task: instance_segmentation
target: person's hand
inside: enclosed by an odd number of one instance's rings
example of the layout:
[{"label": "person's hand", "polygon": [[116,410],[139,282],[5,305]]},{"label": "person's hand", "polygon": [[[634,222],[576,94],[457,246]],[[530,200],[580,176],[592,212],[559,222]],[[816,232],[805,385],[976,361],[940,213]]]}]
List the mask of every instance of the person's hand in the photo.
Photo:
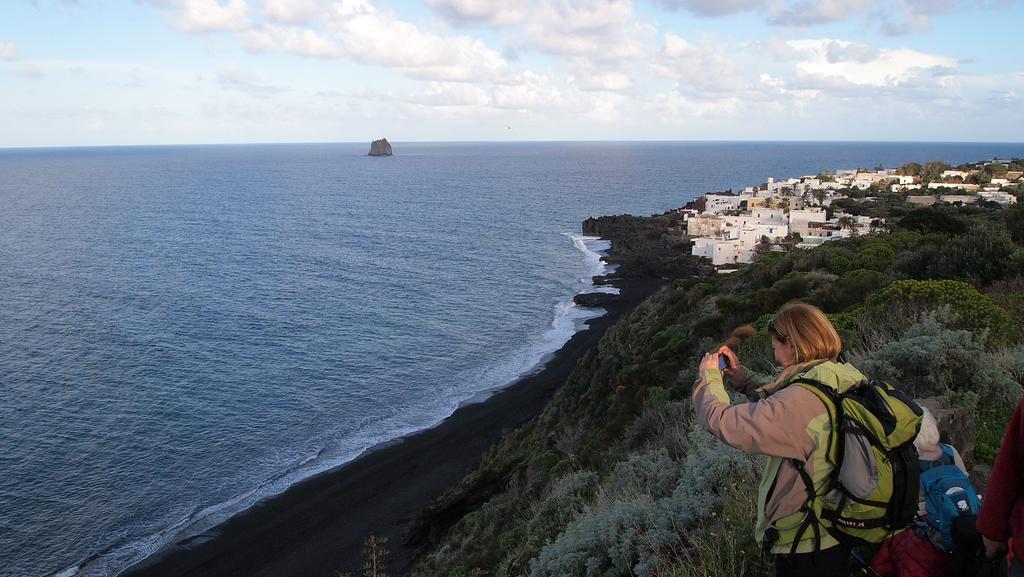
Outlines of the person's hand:
[{"label": "person's hand", "polygon": [[[699,370],[703,372],[709,369],[719,369],[724,373],[731,373],[735,368],[740,366],[738,359],[732,351],[727,347],[723,346],[717,352],[706,354],[703,358]],[[724,369],[721,369],[720,359],[723,356],[729,359],[729,366]]]},{"label": "person's hand", "polygon": [[699,367],[700,372],[703,373],[707,370],[714,368],[715,369],[719,368],[719,353],[709,353],[704,355],[704,356]]},{"label": "person's hand", "polygon": [[735,354],[729,346],[723,346],[717,351],[719,355],[727,357],[728,365],[724,372],[731,373],[741,366],[737,356]]},{"label": "person's hand", "polygon": [[990,559],[996,559],[1005,556],[1008,550],[1007,542],[993,541],[986,537],[982,536],[986,557]]}]

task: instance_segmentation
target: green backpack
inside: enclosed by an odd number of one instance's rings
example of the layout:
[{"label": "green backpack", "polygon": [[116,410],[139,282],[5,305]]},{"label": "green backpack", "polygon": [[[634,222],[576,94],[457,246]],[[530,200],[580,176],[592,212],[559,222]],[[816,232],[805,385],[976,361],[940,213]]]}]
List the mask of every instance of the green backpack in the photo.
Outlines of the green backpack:
[{"label": "green backpack", "polygon": [[914,440],[919,431],[923,414],[921,408],[904,393],[887,384],[874,380],[863,382],[842,393],[813,379],[799,378],[792,382],[815,394],[825,404],[833,425],[828,456],[837,465],[823,494],[816,494],[812,480],[799,460],[795,465],[808,491],[810,513],[798,531],[794,546],[811,523],[816,537],[815,550],[819,549],[819,524],[838,540],[855,544],[880,543],[913,522],[918,508],[920,470]]}]

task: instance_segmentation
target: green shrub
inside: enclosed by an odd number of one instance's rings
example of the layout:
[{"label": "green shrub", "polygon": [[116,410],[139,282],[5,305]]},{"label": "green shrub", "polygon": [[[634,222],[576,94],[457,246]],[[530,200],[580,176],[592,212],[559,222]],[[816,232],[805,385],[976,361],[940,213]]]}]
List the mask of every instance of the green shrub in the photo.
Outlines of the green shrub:
[{"label": "green shrub", "polygon": [[844,310],[863,301],[866,296],[872,294],[885,283],[886,275],[876,270],[862,269],[856,269],[844,274],[834,282],[819,289],[814,298],[825,312],[836,312]]},{"label": "green shrub", "polygon": [[955,237],[941,246],[930,245],[906,255],[902,255],[896,269],[904,275],[912,278],[959,279],[981,286],[1022,273],[1021,267],[1024,263],[1017,247],[1006,230],[1000,226],[981,225],[971,228],[967,234]]},{"label": "green shrub", "polygon": [[834,274],[840,275],[854,268],[854,260],[842,255],[837,255],[828,263],[828,270]]},{"label": "green shrub", "polygon": [[545,546],[531,566],[531,577],[576,575],[598,577],[633,575],[647,577],[658,573],[658,560],[678,551],[685,539],[683,530],[721,510],[723,487],[737,478],[751,478],[756,464],[751,458],[724,445],[694,423],[691,428],[688,455],[682,460],[672,459],[666,449],[659,449],[632,456],[629,460],[617,466],[602,488],[594,504],[551,543]]},{"label": "green shrub", "polygon": [[888,342],[877,344],[868,350],[852,351],[849,360],[870,378],[876,378],[896,385],[918,397],[939,395],[952,396],[961,395],[976,396],[983,405],[1012,402],[1021,396],[1021,380],[1024,376],[1024,354],[1009,354],[1005,351],[989,352],[974,332],[947,326],[956,320],[946,307],[939,310],[923,314],[920,320]]},{"label": "green shrub", "polygon": [[1003,221],[1013,241],[1019,244],[1024,244],[1024,204],[1019,203],[1010,206],[1005,209],[1003,215]]},{"label": "green shrub", "polygon": [[892,247],[882,242],[873,242],[862,248],[858,253],[856,261],[856,268],[861,269],[865,269],[882,272],[887,272],[895,262],[896,254]]},{"label": "green shrub", "polygon": [[989,298],[967,283],[953,280],[901,280],[893,283],[866,299],[866,308],[878,318],[884,318],[882,313],[902,308],[911,311],[933,310],[942,306],[948,306],[955,318],[954,326],[977,332],[986,331],[990,343],[995,343],[1016,340],[1018,331],[1010,315]]},{"label": "green shrub", "polygon": [[945,235],[957,235],[965,233],[968,227],[962,220],[950,214],[948,210],[943,207],[928,207],[914,210],[902,218],[897,226],[903,229],[925,233],[939,233]]}]

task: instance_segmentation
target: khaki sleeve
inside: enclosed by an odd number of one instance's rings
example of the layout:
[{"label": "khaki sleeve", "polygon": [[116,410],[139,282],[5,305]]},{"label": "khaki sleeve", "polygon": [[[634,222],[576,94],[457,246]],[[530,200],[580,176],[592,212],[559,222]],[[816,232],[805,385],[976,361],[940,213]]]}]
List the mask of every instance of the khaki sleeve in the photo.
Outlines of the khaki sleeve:
[{"label": "khaki sleeve", "polygon": [[808,424],[813,417],[824,412],[824,407],[813,394],[798,387],[789,387],[759,401],[731,405],[719,370],[713,368],[705,371],[698,379],[694,386],[692,398],[697,418],[704,428],[729,445],[746,452],[786,458],[807,459],[814,449],[814,443],[807,430]]}]

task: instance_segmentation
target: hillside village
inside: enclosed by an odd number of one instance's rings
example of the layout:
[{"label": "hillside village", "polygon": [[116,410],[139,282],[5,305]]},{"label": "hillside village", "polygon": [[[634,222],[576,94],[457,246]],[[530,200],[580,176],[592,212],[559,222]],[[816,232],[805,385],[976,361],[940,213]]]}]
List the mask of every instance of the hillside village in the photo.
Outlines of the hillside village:
[{"label": "hillside village", "polygon": [[685,224],[686,236],[693,238],[692,255],[709,259],[722,273],[735,271],[737,264],[751,262],[765,252],[814,247],[828,241],[883,231],[886,226],[886,215],[874,210],[861,210],[859,205],[875,204],[880,200],[888,200],[890,205],[909,209],[942,203],[963,205],[983,203],[1015,204],[1024,187],[1024,160],[993,160],[954,168],[940,162],[907,164],[897,169],[847,170],[775,181],[772,177],[760,186],[746,188],[741,192],[726,191],[706,194],[679,211]]}]

